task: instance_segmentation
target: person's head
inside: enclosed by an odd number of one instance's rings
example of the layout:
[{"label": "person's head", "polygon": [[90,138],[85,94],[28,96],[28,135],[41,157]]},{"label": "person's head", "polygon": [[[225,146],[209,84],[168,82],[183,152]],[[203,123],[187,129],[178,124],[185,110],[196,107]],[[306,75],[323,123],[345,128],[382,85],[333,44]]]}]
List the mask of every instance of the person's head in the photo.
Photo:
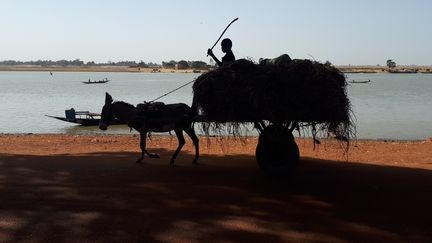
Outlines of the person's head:
[{"label": "person's head", "polygon": [[230,50],[231,50],[232,46],[232,41],[228,38],[224,39],[223,39],[221,43],[222,51],[223,52],[225,53],[226,52]]}]

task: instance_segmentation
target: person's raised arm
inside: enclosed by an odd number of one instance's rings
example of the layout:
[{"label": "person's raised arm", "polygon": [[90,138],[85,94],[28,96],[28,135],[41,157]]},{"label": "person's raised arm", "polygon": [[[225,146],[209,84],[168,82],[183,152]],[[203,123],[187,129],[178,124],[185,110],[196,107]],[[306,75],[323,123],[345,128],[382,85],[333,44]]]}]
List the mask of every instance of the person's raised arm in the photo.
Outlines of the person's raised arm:
[{"label": "person's raised arm", "polygon": [[208,49],[207,54],[213,58],[214,60],[218,65],[220,67],[222,66],[222,62],[213,54],[212,49]]}]

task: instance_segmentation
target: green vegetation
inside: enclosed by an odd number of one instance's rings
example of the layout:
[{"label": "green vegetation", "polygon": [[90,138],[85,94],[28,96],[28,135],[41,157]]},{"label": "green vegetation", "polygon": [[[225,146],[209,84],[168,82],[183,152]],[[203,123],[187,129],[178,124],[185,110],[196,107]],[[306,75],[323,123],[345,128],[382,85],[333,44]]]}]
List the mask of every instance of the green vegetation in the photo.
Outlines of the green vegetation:
[{"label": "green vegetation", "polygon": [[391,59],[388,59],[386,62],[386,63],[388,67],[388,68],[392,69],[396,67],[396,63]]},{"label": "green vegetation", "polygon": [[168,62],[162,62],[162,67],[165,68],[175,68],[176,66],[176,65],[181,69],[185,69],[189,68],[194,69],[207,69],[211,66],[206,63],[202,61],[188,61],[182,60],[177,62],[173,60],[172,60]]},{"label": "green vegetation", "polygon": [[0,61],[0,66],[9,66],[28,65],[32,65],[45,67],[50,66],[60,66],[64,67],[69,66],[80,66],[84,67],[105,66],[126,66],[133,67],[154,68],[158,68],[162,67],[167,68],[175,68],[177,64],[184,69],[190,68],[195,69],[208,69],[210,66],[206,63],[202,61],[188,61],[184,60],[178,61],[172,60],[161,64],[150,62],[147,63],[141,60],[140,62],[132,61],[123,61],[115,62],[109,61],[105,63],[97,63],[93,61],[84,62],[79,59],[73,60],[60,60],[56,61],[48,60],[26,61],[22,61],[8,60]]}]

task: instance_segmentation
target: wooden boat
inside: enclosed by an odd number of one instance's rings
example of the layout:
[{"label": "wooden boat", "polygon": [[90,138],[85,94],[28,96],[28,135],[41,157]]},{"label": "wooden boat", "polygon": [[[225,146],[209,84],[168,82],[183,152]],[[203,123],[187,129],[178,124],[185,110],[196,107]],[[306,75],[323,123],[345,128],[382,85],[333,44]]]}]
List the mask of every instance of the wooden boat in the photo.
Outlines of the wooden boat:
[{"label": "wooden boat", "polygon": [[349,81],[349,83],[369,83],[372,81],[370,80],[364,80],[360,81],[352,80],[353,81]]},{"label": "wooden boat", "polygon": [[[61,117],[55,116],[45,115],[48,117],[54,118],[62,121],[69,122],[81,125],[82,126],[96,126],[98,125],[101,118],[101,114],[99,113],[94,113],[87,111],[76,111],[72,108],[68,110],[65,110],[65,117]],[[127,124],[127,122],[119,121],[120,120],[115,120],[110,123],[116,125],[121,124]]]},{"label": "wooden boat", "polygon": [[106,77],[105,79],[96,81],[91,81],[90,79],[87,81],[81,83],[88,84],[94,84],[107,83],[109,81]]}]

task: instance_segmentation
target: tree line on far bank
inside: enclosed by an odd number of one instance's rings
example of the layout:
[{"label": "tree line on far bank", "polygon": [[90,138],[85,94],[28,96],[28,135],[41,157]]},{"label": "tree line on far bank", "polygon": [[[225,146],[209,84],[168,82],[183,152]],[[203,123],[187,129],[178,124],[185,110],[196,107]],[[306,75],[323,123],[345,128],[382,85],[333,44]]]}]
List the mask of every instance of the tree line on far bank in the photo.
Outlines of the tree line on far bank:
[{"label": "tree line on far bank", "polygon": [[211,66],[202,61],[190,61],[182,60],[178,61],[172,60],[167,62],[163,61],[162,64],[155,63],[151,62],[146,62],[148,63],[142,61],[138,62],[134,61],[125,61],[113,62],[109,61],[105,63],[97,63],[93,61],[85,62],[78,59],[73,60],[59,60],[55,61],[49,60],[25,61],[21,61],[9,60],[0,61],[0,65],[4,66],[23,65],[51,66],[90,66],[127,66],[131,67],[154,68],[176,68],[176,67],[184,69],[190,68],[195,69],[207,69]]}]

